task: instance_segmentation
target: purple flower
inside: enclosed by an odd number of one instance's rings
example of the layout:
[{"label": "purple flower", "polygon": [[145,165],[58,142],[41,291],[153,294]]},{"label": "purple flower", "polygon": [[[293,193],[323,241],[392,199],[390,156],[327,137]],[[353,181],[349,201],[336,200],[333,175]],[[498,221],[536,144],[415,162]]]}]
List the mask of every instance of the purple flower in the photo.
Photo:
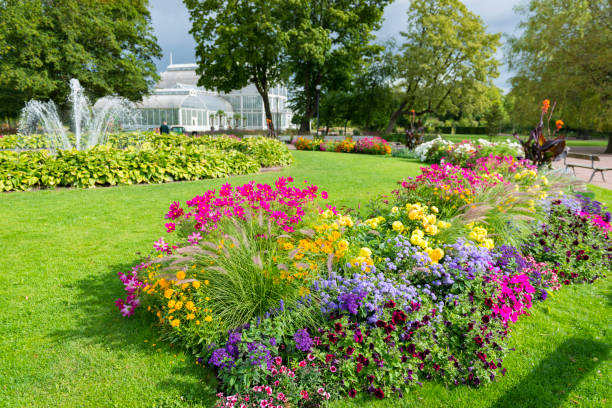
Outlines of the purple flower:
[{"label": "purple flower", "polygon": [[314,343],[306,329],[299,329],[294,335],[294,340],[296,344],[296,348],[301,351],[305,352],[309,352]]},{"label": "purple flower", "polygon": [[213,365],[221,369],[229,369],[234,365],[235,361],[227,352],[226,348],[221,348],[214,350],[208,363]]}]

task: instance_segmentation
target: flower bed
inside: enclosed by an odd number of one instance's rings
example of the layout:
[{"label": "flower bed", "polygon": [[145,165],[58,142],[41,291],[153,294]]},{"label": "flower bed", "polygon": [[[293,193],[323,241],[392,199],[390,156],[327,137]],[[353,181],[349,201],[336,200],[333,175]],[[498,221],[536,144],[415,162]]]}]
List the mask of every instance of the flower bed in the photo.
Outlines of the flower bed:
[{"label": "flower bed", "polygon": [[[140,145],[120,148],[109,145],[97,146],[85,151],[63,150],[53,154],[46,150],[31,150],[22,152],[0,151],[0,191],[26,190],[32,188],[47,188],[60,186],[73,187],[89,187],[122,184],[153,183],[223,177],[236,174],[250,174],[258,172],[261,167],[286,166],[292,162],[292,156],[284,144],[278,141],[267,138],[251,138],[243,140],[227,137],[213,137],[191,138],[185,136],[144,134],[144,139],[139,140]],[[135,139],[123,135],[124,139],[114,136],[111,140],[119,146],[125,146],[128,142],[135,143]]]},{"label": "flower bed", "polygon": [[363,138],[355,141],[351,138],[347,138],[339,142],[332,140],[325,141],[308,139],[300,137],[295,143],[296,150],[313,150],[333,152],[356,153],[382,155],[389,155],[392,151],[388,142],[384,139],[379,137]]},{"label": "flower bed", "polygon": [[140,308],[152,314],[169,341],[193,351],[195,362],[212,367],[221,383],[217,406],[322,406],[327,400],[367,394],[379,399],[400,397],[425,380],[436,380],[451,385],[481,385],[505,374],[504,357],[508,351],[507,338],[511,325],[526,315],[536,302],[541,302],[567,284],[588,283],[609,272],[611,264],[610,213],[598,203],[565,189],[567,183],[510,157],[484,158],[468,169],[447,163],[424,168],[418,178],[402,181],[396,193],[372,206],[364,218],[342,213],[325,201],[328,195],[314,186],[295,187],[290,179],[280,179],[273,185],[249,183],[241,186],[225,185],[181,204],[171,203],[165,228],[176,237],[169,242],[163,237],[154,244],[155,253],[129,272],[118,274],[126,289],[126,298],[115,302],[124,316],[131,316]]},{"label": "flower bed", "polygon": [[437,163],[443,160],[450,163],[465,167],[469,167],[475,165],[478,159],[485,157],[494,156],[500,157],[509,156],[516,157],[522,154],[523,150],[520,144],[509,140],[501,142],[490,142],[484,139],[480,139],[476,142],[464,140],[458,143],[449,142],[439,136],[435,139],[417,146],[414,151],[414,155],[422,162],[429,163]]}]

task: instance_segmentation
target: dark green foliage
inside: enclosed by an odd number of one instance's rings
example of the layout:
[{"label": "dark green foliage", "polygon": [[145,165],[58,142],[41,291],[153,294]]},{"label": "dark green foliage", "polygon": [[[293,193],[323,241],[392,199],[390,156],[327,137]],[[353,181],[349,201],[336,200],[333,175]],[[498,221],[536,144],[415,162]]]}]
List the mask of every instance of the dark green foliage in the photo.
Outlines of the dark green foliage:
[{"label": "dark green foliage", "polygon": [[161,51],[152,32],[147,0],[122,0],[106,1],[84,0],[9,0],[0,3],[0,116],[16,117],[26,101],[33,99],[65,101],[69,91],[69,80],[76,77],[94,98],[116,93],[135,101],[142,97],[157,78],[156,69],[153,59],[161,56]]}]

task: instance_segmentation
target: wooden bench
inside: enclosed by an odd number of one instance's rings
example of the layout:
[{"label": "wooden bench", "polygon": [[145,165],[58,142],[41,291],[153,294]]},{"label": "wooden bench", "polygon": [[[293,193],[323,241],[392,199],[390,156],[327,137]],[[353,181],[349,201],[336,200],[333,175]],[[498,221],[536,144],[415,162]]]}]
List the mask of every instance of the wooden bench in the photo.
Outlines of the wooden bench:
[{"label": "wooden bench", "polygon": [[[599,156],[595,155],[585,154],[572,153],[568,153],[564,158],[565,169],[567,172],[570,168],[576,177],[575,167],[582,168],[593,170],[590,178],[588,182],[591,182],[597,172],[601,174],[603,181],[605,182],[604,172],[612,170],[612,168],[605,168],[595,167],[595,162],[601,161],[600,160]],[[591,162],[590,165],[583,164],[567,163],[567,158],[589,161]]]}]

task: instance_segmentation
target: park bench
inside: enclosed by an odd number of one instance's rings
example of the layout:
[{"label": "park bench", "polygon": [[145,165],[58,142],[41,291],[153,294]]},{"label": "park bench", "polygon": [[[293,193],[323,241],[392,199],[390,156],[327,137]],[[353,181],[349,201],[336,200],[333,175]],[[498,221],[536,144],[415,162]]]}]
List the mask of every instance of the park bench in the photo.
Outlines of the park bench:
[{"label": "park bench", "polygon": [[[605,168],[595,167],[595,162],[601,161],[600,160],[599,156],[595,155],[585,154],[572,153],[568,153],[564,158],[565,171],[569,171],[570,168],[575,176],[576,175],[575,168],[583,168],[593,170],[588,182],[591,182],[594,177],[596,173],[600,173],[604,182],[606,181],[604,176],[604,172],[612,170],[612,168]],[[568,158],[580,160],[591,161],[590,166],[585,164],[567,163]]]}]

